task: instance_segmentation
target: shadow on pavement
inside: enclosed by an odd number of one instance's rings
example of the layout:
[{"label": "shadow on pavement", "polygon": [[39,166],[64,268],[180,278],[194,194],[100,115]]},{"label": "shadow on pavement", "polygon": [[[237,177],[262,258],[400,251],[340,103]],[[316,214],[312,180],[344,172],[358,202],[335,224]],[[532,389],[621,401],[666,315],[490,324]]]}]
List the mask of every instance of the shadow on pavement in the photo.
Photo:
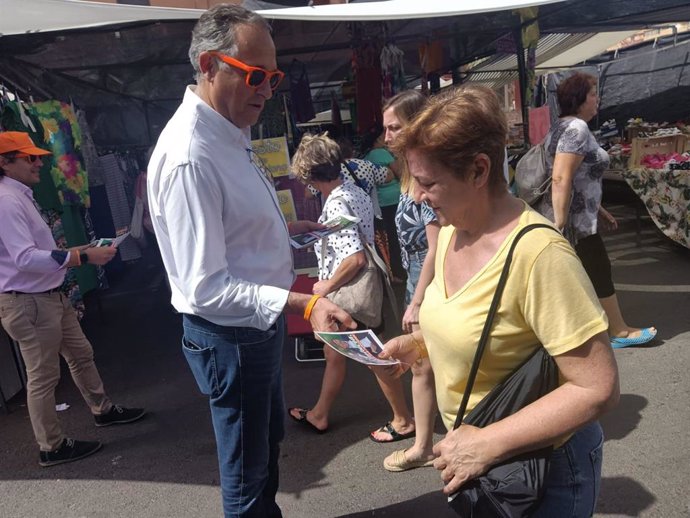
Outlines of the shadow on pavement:
[{"label": "shadow on pavement", "polygon": [[619,404],[612,410],[600,418],[600,422],[604,431],[605,440],[621,440],[637,428],[642,418],[642,410],[648,405],[648,400],[641,396],[634,394],[621,394]]},{"label": "shadow on pavement", "polygon": [[609,514],[619,516],[640,516],[642,512],[651,507],[657,500],[654,494],[650,493],[644,486],[634,479],[627,477],[609,477],[602,479],[597,508],[596,512],[602,514]]},{"label": "shadow on pavement", "polygon": [[397,518],[413,518],[424,517],[443,518],[458,517],[447,505],[446,499],[439,491],[425,494],[410,500],[403,501],[387,506],[362,512],[340,515],[336,518],[361,518],[373,516],[394,516]]},{"label": "shadow on pavement", "polygon": [[[201,395],[181,351],[181,316],[175,313],[169,303],[169,294],[163,285],[152,289],[145,285],[107,290],[101,298],[102,313],[89,314],[82,323],[85,333],[93,345],[96,363],[109,396],[117,405],[146,407],[149,413],[143,420],[128,425],[96,428],[88,408],[71,380],[68,369],[63,363],[61,380],[56,391],[56,403],[69,403],[70,409],[59,414],[65,433],[72,438],[103,441],[104,447],[101,452],[77,462],[46,468],[38,467],[38,448],[34,440],[23,393],[10,402],[11,414],[0,416],[0,427],[3,439],[0,443],[0,480],[43,480],[66,479],[99,480],[128,480],[218,486],[218,473],[215,444],[207,398]],[[299,495],[304,489],[318,487],[325,477],[324,467],[343,450],[367,437],[368,432],[390,420],[390,411],[375,380],[365,367],[350,362],[343,392],[333,408],[330,432],[320,437],[286,419],[286,439],[282,442],[281,477],[281,492]],[[283,359],[286,400],[288,405],[311,404],[318,395],[324,363],[301,364],[295,361],[293,341],[286,342]]]}]

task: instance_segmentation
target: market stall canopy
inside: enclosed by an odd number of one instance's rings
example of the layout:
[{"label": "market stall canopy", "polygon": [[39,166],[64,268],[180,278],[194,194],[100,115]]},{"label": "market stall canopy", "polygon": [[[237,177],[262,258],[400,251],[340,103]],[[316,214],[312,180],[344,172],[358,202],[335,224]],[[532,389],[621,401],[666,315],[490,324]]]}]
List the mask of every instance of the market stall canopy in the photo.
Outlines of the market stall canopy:
[{"label": "market stall canopy", "polygon": [[648,121],[660,122],[664,121],[673,122],[690,118],[690,34],[684,34],[676,40],[670,37],[663,40],[641,44],[635,48],[624,50],[615,60],[599,63],[601,96],[599,111],[600,120],[616,119],[621,128],[630,117],[641,117]]},{"label": "market stall canopy", "polygon": [[[332,110],[326,110],[316,114],[314,118],[306,122],[297,124],[298,128],[299,127],[325,126],[332,123],[332,117],[333,113]],[[351,122],[351,114],[349,109],[340,109],[340,119],[342,123],[347,123]]]},{"label": "market stall canopy", "polygon": [[197,19],[204,11],[199,9],[187,9],[104,3],[74,0],[0,0],[0,36],[4,36],[29,33],[98,27],[108,25],[142,21],[163,20]]},{"label": "market stall canopy", "polygon": [[[637,31],[613,31],[615,32],[587,33],[547,34],[540,38],[536,52],[536,73],[545,73],[556,69],[573,67],[601,54],[611,47],[635,33]],[[468,80],[472,82],[480,82],[496,88],[518,79],[518,66],[516,54],[497,54],[474,62],[466,72]],[[443,81],[442,87],[448,85],[451,81]]]},{"label": "market stall canopy", "polygon": [[385,0],[361,3],[333,4],[257,11],[262,15],[272,19],[318,21],[385,21],[405,19],[417,19],[467,15],[479,13],[487,13],[562,2],[566,0],[465,0],[461,2],[454,2],[446,0]]},{"label": "market stall canopy", "polygon": [[[5,35],[0,38],[0,82],[26,97],[55,98],[74,102],[85,109],[98,143],[103,145],[133,143],[147,144],[154,139],[180,101],[185,85],[193,82],[193,72],[187,56],[191,31],[199,11],[112,4],[100,4],[63,0],[0,0],[0,26]],[[432,40],[439,42],[443,53],[439,73],[493,56],[499,59],[508,58],[515,53],[502,53],[497,46],[499,39],[516,34],[522,21],[513,8],[517,3],[494,0],[481,3],[491,9],[503,4],[505,10],[429,18],[393,19],[395,5],[412,4],[407,0],[390,0],[386,2],[353,2],[339,7],[355,12],[365,7],[388,6],[387,20],[360,22],[272,19],[279,68],[287,71],[295,58],[306,65],[314,96],[318,99],[323,84],[331,86],[323,90],[324,104],[315,107],[318,112],[330,104],[332,91],[340,92],[340,85],[352,77],[352,49],[368,41],[394,43],[404,54],[404,67],[410,86],[418,82],[421,72],[419,45]],[[644,28],[651,24],[690,19],[690,3],[685,0],[567,0],[540,4],[538,16],[542,39],[569,33],[571,42],[594,33]],[[51,30],[38,24],[64,20],[50,9],[76,5],[90,9],[108,9],[113,15],[108,25],[78,28],[76,18],[72,21],[74,30]],[[418,3],[418,10],[444,5],[460,12],[479,3],[430,0]],[[265,10],[266,6],[296,5],[300,0],[244,3],[273,13],[293,11],[289,8]],[[162,12],[188,15],[186,19],[161,19]],[[135,20],[113,14],[126,11],[141,16]],[[316,12],[336,6],[311,7]],[[287,91],[290,81],[283,81],[282,91]],[[558,45],[561,52],[573,47]],[[18,15],[25,13],[21,26]]]}]

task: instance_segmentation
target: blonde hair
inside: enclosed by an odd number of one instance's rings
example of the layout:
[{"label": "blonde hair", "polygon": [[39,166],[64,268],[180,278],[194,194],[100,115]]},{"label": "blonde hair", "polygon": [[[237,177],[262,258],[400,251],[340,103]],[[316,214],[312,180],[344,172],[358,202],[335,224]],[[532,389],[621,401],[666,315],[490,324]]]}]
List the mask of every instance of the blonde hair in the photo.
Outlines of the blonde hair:
[{"label": "blonde hair", "polygon": [[[417,114],[420,112],[427,102],[427,98],[419,90],[406,90],[397,94],[386,101],[382,108],[382,112],[392,109],[396,117],[404,127],[410,124]],[[410,193],[412,189],[414,181],[407,168],[406,162],[403,159],[401,164],[402,168],[400,182],[401,191],[406,194]]]},{"label": "blonde hair", "polygon": [[447,167],[460,177],[465,178],[470,174],[468,167],[479,153],[485,154],[490,158],[491,164],[489,183],[493,188],[504,183],[503,166],[507,136],[507,126],[506,119],[497,96],[490,88],[480,85],[468,85],[451,89],[432,98],[409,126],[403,129],[393,146],[393,151],[404,160],[405,153],[413,149],[422,153],[429,159]]},{"label": "blonde hair", "polygon": [[326,132],[318,135],[307,134],[303,136],[299,146],[292,160],[292,173],[303,183],[307,184],[314,180],[319,181],[332,181],[339,178],[343,159],[341,149],[337,142],[330,138]]}]

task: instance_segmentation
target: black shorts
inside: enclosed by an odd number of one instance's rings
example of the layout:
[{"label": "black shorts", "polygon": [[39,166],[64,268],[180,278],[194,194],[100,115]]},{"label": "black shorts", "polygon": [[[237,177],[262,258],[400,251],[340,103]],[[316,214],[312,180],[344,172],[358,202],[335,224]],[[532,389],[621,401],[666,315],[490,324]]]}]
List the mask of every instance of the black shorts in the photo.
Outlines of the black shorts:
[{"label": "black shorts", "polygon": [[579,240],[575,247],[575,250],[583,265],[585,270],[593,285],[598,298],[606,298],[615,294],[615,290],[612,279],[611,264],[602,239],[598,233]]}]

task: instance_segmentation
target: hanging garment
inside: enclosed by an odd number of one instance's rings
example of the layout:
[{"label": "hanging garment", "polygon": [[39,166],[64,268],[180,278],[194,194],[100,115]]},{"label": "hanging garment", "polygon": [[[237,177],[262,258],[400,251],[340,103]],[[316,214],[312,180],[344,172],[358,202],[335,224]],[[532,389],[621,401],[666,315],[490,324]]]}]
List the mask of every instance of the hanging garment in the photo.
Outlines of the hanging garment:
[{"label": "hanging garment", "polygon": [[[109,154],[100,157],[100,161],[103,169],[106,191],[113,224],[116,232],[121,229],[130,227],[131,221],[131,212],[123,182],[123,174],[120,168],[118,157],[114,154]],[[127,261],[141,258],[141,253],[139,248],[133,239],[127,239],[121,243],[118,249],[123,261]],[[101,236],[104,237],[116,237],[114,236]]]},{"label": "hanging garment", "polygon": [[434,41],[424,43],[419,46],[419,51],[420,63],[424,72],[428,74],[432,72],[437,72],[444,67],[443,50],[443,45],[441,40],[436,40]]},{"label": "hanging garment", "polygon": [[88,182],[89,186],[100,185],[104,184],[103,174],[97,151],[94,143],[84,110],[77,110],[76,114],[82,137],[81,151],[83,158],[85,167],[88,174]]},{"label": "hanging garment", "polygon": [[357,132],[364,135],[371,127],[382,126],[381,101],[381,90],[382,80],[378,50],[374,43],[366,43],[354,50],[353,66],[355,75]]},{"label": "hanging garment", "polygon": [[45,139],[52,153],[52,162],[51,173],[61,201],[65,205],[83,205],[87,208],[90,204],[87,173],[82,164],[81,147],[81,133],[76,115],[69,104],[54,100],[32,104],[34,111],[40,120],[45,132]]},{"label": "hanging garment", "polygon": [[404,72],[404,52],[391,42],[383,47],[380,55],[381,69],[383,78],[382,91],[383,98],[386,99],[408,88]]},{"label": "hanging garment", "polygon": [[307,122],[315,117],[315,112],[312,101],[310,84],[308,78],[306,66],[303,62],[293,59],[288,71],[290,86],[291,103],[292,113],[297,123]]},{"label": "hanging garment", "polygon": [[[90,209],[82,208],[82,219],[84,223],[85,232],[89,243],[94,241],[97,237],[93,220],[91,216]],[[96,286],[100,289],[105,289],[109,287],[103,266],[95,266],[96,276]],[[110,236],[115,234],[105,234]]]}]

